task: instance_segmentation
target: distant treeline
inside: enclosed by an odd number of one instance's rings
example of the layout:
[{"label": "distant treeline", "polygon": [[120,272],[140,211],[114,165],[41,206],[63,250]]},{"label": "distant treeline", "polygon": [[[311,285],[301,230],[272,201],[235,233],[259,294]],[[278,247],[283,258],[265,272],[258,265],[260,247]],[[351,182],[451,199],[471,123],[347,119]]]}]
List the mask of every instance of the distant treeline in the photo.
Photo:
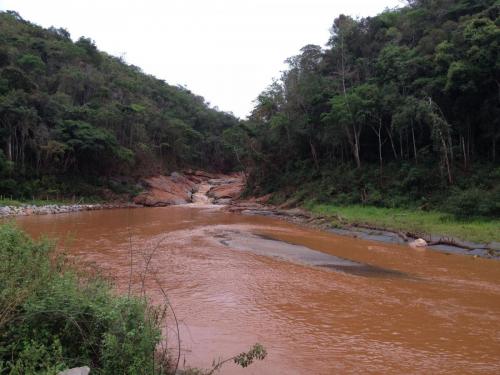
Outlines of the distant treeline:
[{"label": "distant treeline", "polygon": [[[241,128],[240,147],[251,170],[250,185],[257,192],[282,191],[284,198],[314,198],[339,203],[362,203],[391,206],[416,205],[424,208],[443,207],[469,214],[500,215],[500,58],[500,2],[493,0],[411,0],[406,7],[386,10],[375,17],[356,19],[343,15],[334,20],[327,48],[309,44],[301,49],[301,54],[288,59],[289,68],[259,96],[249,121]],[[297,196],[297,188],[303,192],[303,197]]]},{"label": "distant treeline", "polygon": [[66,179],[90,180],[97,177],[154,173],[160,171],[165,172],[188,166],[220,170],[235,167],[234,150],[224,142],[223,132],[239,123],[233,115],[210,108],[203,98],[195,95],[183,87],[175,87],[144,73],[138,68],[98,50],[92,40],[82,37],[74,43],[65,29],[43,28],[24,20],[15,11],[0,12],[0,195],[35,195],[43,190],[60,188],[57,182]]}]

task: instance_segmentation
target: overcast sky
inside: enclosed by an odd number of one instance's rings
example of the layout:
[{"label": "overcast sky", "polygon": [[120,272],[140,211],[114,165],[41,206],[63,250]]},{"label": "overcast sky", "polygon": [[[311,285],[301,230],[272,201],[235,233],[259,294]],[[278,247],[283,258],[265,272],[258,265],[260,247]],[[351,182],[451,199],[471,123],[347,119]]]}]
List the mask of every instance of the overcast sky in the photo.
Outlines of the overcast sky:
[{"label": "overcast sky", "polygon": [[118,0],[0,0],[0,10],[16,10],[25,19],[45,27],[53,26],[67,28],[74,40],[83,35],[96,41],[98,48],[112,55],[121,56],[129,63],[140,67],[145,72],[165,80],[169,83],[184,85],[196,94],[202,95],[211,105],[245,118],[253,106],[253,101],[285,67],[284,59],[298,53],[301,47],[307,44],[325,45],[329,37],[329,30],[335,17],[342,13],[354,16],[366,16],[375,15],[388,7],[392,8],[401,5],[401,0],[206,0],[144,0],[138,1]]}]

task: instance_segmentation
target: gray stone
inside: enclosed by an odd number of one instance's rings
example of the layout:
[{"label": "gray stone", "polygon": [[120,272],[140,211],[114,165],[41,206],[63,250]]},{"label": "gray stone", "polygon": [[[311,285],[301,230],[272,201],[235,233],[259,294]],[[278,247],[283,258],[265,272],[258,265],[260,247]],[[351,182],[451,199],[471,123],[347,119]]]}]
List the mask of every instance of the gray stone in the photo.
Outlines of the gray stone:
[{"label": "gray stone", "polygon": [[500,242],[492,242],[487,246],[490,248],[496,251],[500,251]]},{"label": "gray stone", "polygon": [[0,207],[0,215],[7,215],[11,214],[11,208],[8,206],[4,206],[6,207]]},{"label": "gray stone", "polygon": [[426,247],[428,246],[427,242],[423,239],[421,238],[419,238],[409,243],[409,246],[415,248],[419,248]]},{"label": "gray stone", "polygon": [[90,371],[90,368],[87,366],[83,366],[85,367],[81,367],[69,369],[58,373],[58,375],[88,375]]}]

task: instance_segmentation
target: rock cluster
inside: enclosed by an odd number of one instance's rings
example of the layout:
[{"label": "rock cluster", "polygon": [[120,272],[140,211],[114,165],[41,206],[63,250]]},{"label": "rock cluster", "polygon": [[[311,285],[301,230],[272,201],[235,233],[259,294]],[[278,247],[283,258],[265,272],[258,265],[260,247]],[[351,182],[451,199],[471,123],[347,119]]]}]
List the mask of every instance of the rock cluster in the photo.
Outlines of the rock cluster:
[{"label": "rock cluster", "polygon": [[225,204],[240,197],[245,185],[243,175],[239,174],[225,175],[218,175],[200,171],[185,171],[183,174],[175,172],[168,176],[160,175],[143,179],[142,181],[145,191],[134,198],[134,203],[146,206],[160,206],[179,205],[193,202],[195,193],[199,192],[198,199],[200,194],[206,194],[208,198],[207,202],[213,202],[219,204]]},{"label": "rock cluster", "polygon": [[143,185],[147,190],[134,198],[134,203],[146,206],[163,206],[185,204],[191,201],[193,190],[196,184],[196,182],[174,171],[170,176],[161,175],[148,178],[142,180]]},{"label": "rock cluster", "polygon": [[82,204],[64,205],[54,204],[39,206],[24,204],[19,206],[0,206],[0,217],[35,215],[41,215],[65,213],[106,209],[113,208],[121,208],[131,205],[123,204]]},{"label": "rock cluster", "polygon": [[213,198],[215,203],[226,204],[238,199],[241,195],[245,187],[245,183],[242,174],[232,174],[234,175],[226,176],[221,178],[215,179],[211,179],[207,182],[214,186],[209,190],[208,195],[211,198]]},{"label": "rock cluster", "polygon": [[190,170],[183,173],[173,172],[169,176],[161,175],[146,178],[141,181],[144,191],[134,198],[133,203],[107,204],[54,204],[39,206],[25,204],[17,206],[0,206],[0,217],[34,215],[42,215],[117,208],[145,206],[157,207],[159,206],[180,205],[195,202],[202,204],[227,204],[239,198],[245,186],[243,175],[238,173],[232,175],[212,174],[207,172]]},{"label": "rock cluster", "polygon": [[57,375],[88,375],[90,372],[90,368],[87,366],[83,366],[85,367],[81,367],[69,369],[58,373]]}]

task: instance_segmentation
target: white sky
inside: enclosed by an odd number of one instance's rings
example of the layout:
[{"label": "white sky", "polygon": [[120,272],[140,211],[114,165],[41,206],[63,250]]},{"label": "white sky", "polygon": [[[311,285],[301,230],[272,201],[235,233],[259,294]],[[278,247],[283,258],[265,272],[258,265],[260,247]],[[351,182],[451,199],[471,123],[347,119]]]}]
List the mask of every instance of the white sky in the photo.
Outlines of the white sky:
[{"label": "white sky", "polygon": [[253,107],[253,101],[286,66],[283,62],[286,58],[299,53],[300,48],[307,44],[325,45],[329,37],[329,30],[335,17],[342,13],[357,16],[376,15],[386,8],[401,5],[401,0],[186,0],[11,0],[0,0],[0,10],[16,10],[25,19],[45,27],[62,27],[68,30],[74,40],[83,35],[95,40],[98,48],[112,55],[121,56],[129,63],[140,67],[145,73],[152,74],[174,85],[184,85],[196,94],[201,95],[212,105],[241,117],[245,117]]}]

